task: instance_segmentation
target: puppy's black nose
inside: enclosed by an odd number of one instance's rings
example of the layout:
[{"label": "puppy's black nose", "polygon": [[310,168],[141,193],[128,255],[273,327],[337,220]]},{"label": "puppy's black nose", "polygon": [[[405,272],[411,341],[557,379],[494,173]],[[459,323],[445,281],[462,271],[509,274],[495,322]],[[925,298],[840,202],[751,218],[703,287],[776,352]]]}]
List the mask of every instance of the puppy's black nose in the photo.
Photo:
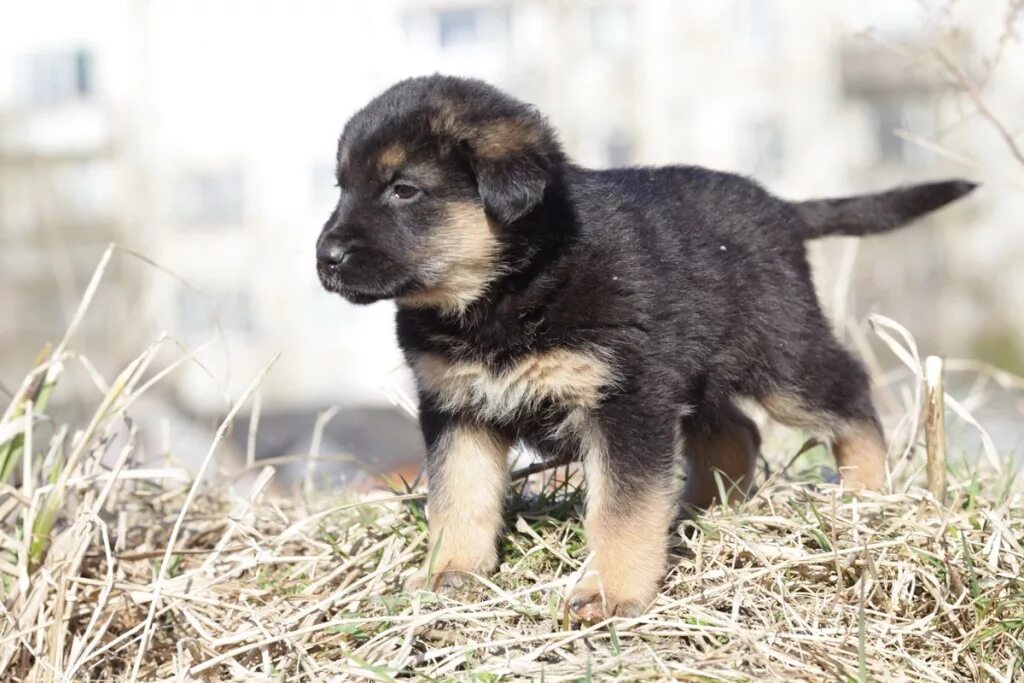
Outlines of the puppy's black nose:
[{"label": "puppy's black nose", "polygon": [[334,240],[322,240],[317,247],[317,260],[326,265],[335,266],[342,265],[349,257],[351,250],[341,243]]}]

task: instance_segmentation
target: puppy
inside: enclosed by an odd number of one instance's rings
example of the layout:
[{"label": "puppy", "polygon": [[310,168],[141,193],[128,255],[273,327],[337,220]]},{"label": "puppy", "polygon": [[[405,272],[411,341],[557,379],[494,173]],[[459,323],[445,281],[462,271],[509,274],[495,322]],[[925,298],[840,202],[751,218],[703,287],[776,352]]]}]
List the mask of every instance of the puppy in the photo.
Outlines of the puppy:
[{"label": "puppy", "polygon": [[[397,302],[396,334],[417,381],[429,480],[431,589],[456,584],[460,573],[495,570],[510,446],[519,440],[551,459],[581,459],[587,480],[585,528],[594,563],[568,599],[571,612],[580,621],[641,614],[655,597],[665,568],[669,531],[680,501],[703,509],[725,494],[740,499],[751,483],[760,440],[756,426],[733,405],[738,397],[754,399],[778,420],[828,439],[847,488],[880,490],[886,485],[886,447],[863,366],[835,339],[815,297],[804,242],[824,235],[867,235],[892,229],[967,194],[975,185],[962,181],[938,182],[859,197],[796,202],[776,198],[749,179],[696,167],[583,169],[566,158],[550,126],[535,109],[480,81],[434,76],[401,81],[373,100],[347,122],[336,150],[339,199],[317,242],[317,269],[324,288],[360,305],[391,298]],[[421,586],[428,578],[426,567],[412,581]]]}]

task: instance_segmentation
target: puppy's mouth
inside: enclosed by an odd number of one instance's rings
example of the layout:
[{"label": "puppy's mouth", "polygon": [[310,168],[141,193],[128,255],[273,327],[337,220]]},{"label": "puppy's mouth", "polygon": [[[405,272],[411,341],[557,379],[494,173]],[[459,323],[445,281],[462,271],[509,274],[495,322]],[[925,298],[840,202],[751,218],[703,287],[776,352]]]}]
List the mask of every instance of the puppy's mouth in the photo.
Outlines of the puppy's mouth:
[{"label": "puppy's mouth", "polygon": [[378,274],[356,277],[342,269],[328,266],[318,263],[317,270],[320,281],[326,291],[338,294],[353,304],[368,304],[383,300],[398,298],[416,287],[412,277],[384,276]]}]

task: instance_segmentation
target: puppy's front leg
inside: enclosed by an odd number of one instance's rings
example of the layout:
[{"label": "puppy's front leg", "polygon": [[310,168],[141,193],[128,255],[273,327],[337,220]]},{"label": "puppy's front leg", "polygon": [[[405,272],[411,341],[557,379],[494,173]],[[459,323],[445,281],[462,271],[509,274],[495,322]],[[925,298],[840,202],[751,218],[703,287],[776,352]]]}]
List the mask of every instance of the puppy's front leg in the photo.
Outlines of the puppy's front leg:
[{"label": "puppy's front leg", "polygon": [[594,429],[584,446],[584,461],[587,486],[587,507],[584,527],[593,556],[587,571],[569,596],[569,609],[577,620],[591,624],[611,616],[637,616],[647,608],[656,596],[666,567],[669,529],[677,511],[678,501],[680,456],[677,430],[669,429],[670,434],[634,433],[619,422],[610,435]]},{"label": "puppy's front leg", "polygon": [[[467,573],[488,574],[497,566],[496,540],[502,525],[503,504],[509,476],[507,462],[508,442],[498,434],[479,424],[444,421],[440,424],[423,424],[428,444],[427,468],[428,476],[427,508],[429,532],[429,543],[426,561],[422,569],[410,578],[407,588],[427,587],[435,590],[459,585]],[[437,416],[428,415],[423,419],[437,421]]]}]

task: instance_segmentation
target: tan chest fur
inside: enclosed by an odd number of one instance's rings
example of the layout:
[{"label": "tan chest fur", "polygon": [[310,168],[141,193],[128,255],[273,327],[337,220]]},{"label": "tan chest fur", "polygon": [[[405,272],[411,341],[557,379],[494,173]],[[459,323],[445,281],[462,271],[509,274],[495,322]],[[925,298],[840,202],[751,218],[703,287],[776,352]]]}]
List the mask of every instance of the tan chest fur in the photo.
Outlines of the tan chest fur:
[{"label": "tan chest fur", "polygon": [[442,408],[450,410],[472,410],[485,420],[505,420],[549,402],[569,408],[592,408],[597,405],[604,391],[614,382],[614,374],[607,360],[596,352],[557,349],[527,356],[508,369],[497,373],[480,362],[454,362],[438,354],[426,353],[413,357],[413,369],[421,386],[437,400]]}]

